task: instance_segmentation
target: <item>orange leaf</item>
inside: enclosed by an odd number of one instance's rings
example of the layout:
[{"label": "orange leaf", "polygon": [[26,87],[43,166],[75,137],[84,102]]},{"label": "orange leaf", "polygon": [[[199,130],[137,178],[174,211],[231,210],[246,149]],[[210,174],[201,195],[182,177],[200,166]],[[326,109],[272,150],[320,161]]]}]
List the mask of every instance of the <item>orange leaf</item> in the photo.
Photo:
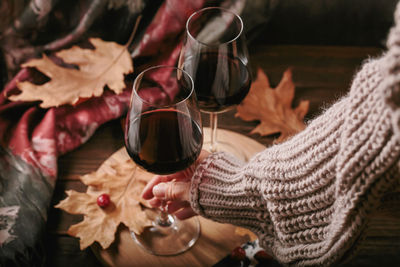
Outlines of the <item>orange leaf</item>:
[{"label": "orange leaf", "polygon": [[23,64],[22,67],[34,67],[51,79],[43,84],[39,85],[26,81],[17,83],[17,87],[21,90],[21,94],[8,96],[11,101],[42,101],[40,106],[43,108],[56,107],[65,104],[73,104],[77,103],[79,99],[88,98],[102,95],[104,87],[106,85],[117,94],[122,92],[125,87],[124,80],[124,75],[133,71],[133,66],[131,57],[125,46],[120,45],[114,42],[106,42],[96,38],[88,39],[96,49],[83,49],[77,46],[55,53],[58,57],[64,60],[64,62],[77,65],[80,69],[65,68],[58,65],[45,55],[39,59],[33,59]]},{"label": "orange leaf", "polygon": [[[77,224],[73,225],[68,229],[68,233],[73,236],[80,238],[80,248],[84,249],[96,241],[105,249],[114,241],[115,233],[121,222],[135,233],[140,234],[144,228],[151,225],[151,220],[147,217],[148,212],[145,207],[147,203],[140,196],[142,190],[152,175],[138,168],[132,161],[127,154],[125,149],[120,149],[102,164],[102,166],[95,172],[81,176],[80,179],[88,186],[87,193],[82,193],[71,191],[67,191],[67,198],[61,201],[56,207],[62,209],[71,214],[84,214],[84,220]],[[102,208],[97,205],[97,197],[104,193],[109,194],[111,202],[106,208]]]},{"label": "orange leaf", "polygon": [[305,128],[303,120],[308,111],[309,105],[309,101],[301,101],[298,107],[292,110],[292,103],[295,92],[295,87],[293,82],[291,69],[287,69],[284,73],[281,81],[275,89],[271,88],[268,78],[262,70],[258,68],[257,78],[252,84],[249,92],[247,96],[237,108],[237,113],[234,115],[246,121],[260,121],[259,125],[251,131],[251,134],[257,133],[263,136],[280,133],[280,137],[276,141],[280,142],[284,140]]}]

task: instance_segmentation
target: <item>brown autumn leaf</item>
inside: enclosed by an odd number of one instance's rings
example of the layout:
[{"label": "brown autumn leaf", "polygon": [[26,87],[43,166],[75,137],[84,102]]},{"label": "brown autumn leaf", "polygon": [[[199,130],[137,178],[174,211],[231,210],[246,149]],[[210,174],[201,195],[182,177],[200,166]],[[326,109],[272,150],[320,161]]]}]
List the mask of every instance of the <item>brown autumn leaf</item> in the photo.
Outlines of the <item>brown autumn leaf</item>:
[{"label": "brown autumn leaf", "polygon": [[[105,161],[97,171],[80,177],[83,183],[89,186],[86,193],[82,193],[70,190],[66,192],[68,197],[54,207],[62,209],[71,214],[84,214],[84,220],[72,226],[68,229],[68,234],[80,238],[80,248],[84,249],[96,241],[105,249],[114,241],[116,231],[121,222],[133,232],[140,234],[144,228],[151,225],[151,221],[148,215],[149,213],[146,202],[141,197],[141,192],[146,184],[151,178],[152,174],[148,173],[137,167],[129,157],[124,148],[118,151]],[[105,192],[110,196],[111,202],[106,208],[102,208],[97,205],[97,197]]]},{"label": "brown autumn leaf", "polygon": [[280,135],[276,142],[281,142],[304,129],[305,127],[303,120],[308,111],[309,105],[309,101],[300,101],[299,105],[294,109],[291,107],[295,92],[295,87],[293,82],[291,69],[286,69],[280,82],[276,88],[271,88],[268,78],[262,69],[258,69],[257,78],[252,84],[249,92],[247,96],[237,108],[237,113],[234,115],[246,121],[261,121],[251,132],[251,134],[257,133],[263,136],[280,133]]},{"label": "brown autumn leaf", "polygon": [[40,105],[43,108],[56,107],[65,104],[74,104],[80,99],[89,98],[93,96],[100,96],[103,92],[104,86],[106,85],[117,94],[121,93],[125,87],[124,80],[124,75],[133,71],[133,66],[131,57],[125,46],[120,45],[114,42],[107,42],[97,38],[90,38],[89,40],[96,49],[85,49],[75,46],[68,49],[57,52],[56,56],[60,58],[67,63],[77,65],[79,69],[68,68],[62,67],[56,64],[44,54],[41,59],[33,59],[23,64],[22,67],[33,67],[50,78],[50,81],[40,85],[26,81],[17,83],[17,87],[21,90],[21,94],[8,96],[11,101],[43,101]]}]

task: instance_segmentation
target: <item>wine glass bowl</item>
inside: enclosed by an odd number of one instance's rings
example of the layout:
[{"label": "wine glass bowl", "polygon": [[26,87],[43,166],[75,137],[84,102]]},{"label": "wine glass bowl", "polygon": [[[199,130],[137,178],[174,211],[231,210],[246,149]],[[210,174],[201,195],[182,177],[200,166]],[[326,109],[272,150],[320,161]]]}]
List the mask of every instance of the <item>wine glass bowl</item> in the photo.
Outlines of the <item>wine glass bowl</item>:
[{"label": "wine glass bowl", "polygon": [[[201,150],[202,144],[202,131],[200,118],[193,89],[193,83],[189,75],[177,68],[164,66],[150,68],[138,75],[134,84],[131,106],[126,122],[125,133],[125,144],[129,155],[138,165],[150,172],[157,174],[170,174],[184,169],[190,166],[198,156]],[[154,97],[154,89],[158,89],[160,95],[167,91],[169,93],[164,93],[164,97]],[[160,72],[161,69],[164,72],[172,72],[171,76],[162,77],[166,74]],[[145,90],[152,90],[152,95],[146,94]],[[157,81],[153,76],[159,72]]]},{"label": "wine glass bowl", "polygon": [[[224,150],[236,150],[233,146],[216,142],[217,120],[217,113],[224,112],[238,104],[244,99],[249,91],[251,83],[251,76],[249,68],[249,58],[245,39],[243,33],[243,22],[240,16],[229,10],[218,7],[208,7],[200,10],[192,14],[189,18],[186,24],[186,33],[178,64],[183,69],[189,73],[193,79],[196,93],[199,105],[201,111],[210,114],[211,140],[209,150],[213,151]],[[242,154],[239,152],[234,154]]]},{"label": "wine glass bowl", "polygon": [[[125,144],[128,154],[137,165],[149,172],[156,174],[171,174],[188,168],[197,158],[201,152],[203,141],[203,134],[200,113],[198,107],[192,79],[189,74],[179,68],[167,66],[156,66],[145,70],[137,76],[134,82],[130,106],[127,115],[125,129]],[[198,238],[200,231],[198,219],[194,218],[184,221],[180,221],[162,209],[160,214],[154,221],[152,227],[146,228],[142,234],[138,235],[131,233],[135,241],[149,252],[158,255],[172,255],[180,253],[191,247]]]}]

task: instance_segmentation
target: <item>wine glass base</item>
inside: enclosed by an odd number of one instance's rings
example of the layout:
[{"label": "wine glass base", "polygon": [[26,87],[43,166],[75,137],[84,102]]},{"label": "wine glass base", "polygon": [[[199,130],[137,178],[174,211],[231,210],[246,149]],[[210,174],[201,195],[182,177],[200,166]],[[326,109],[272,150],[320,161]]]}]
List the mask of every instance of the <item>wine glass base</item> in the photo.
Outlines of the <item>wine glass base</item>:
[{"label": "wine glass base", "polygon": [[210,152],[226,152],[230,154],[232,154],[243,161],[247,162],[249,159],[246,155],[244,151],[243,151],[237,146],[236,146],[232,143],[231,143],[224,141],[218,141],[216,145],[214,145],[214,149],[212,151],[211,148],[211,142],[205,142],[203,146],[203,148]]},{"label": "wine glass base", "polygon": [[193,217],[182,221],[175,218],[171,215],[169,215],[173,222],[170,226],[161,226],[153,222],[153,226],[145,228],[143,232],[139,235],[137,235],[133,232],[131,232],[132,238],[144,249],[148,252],[155,255],[166,256],[176,255],[184,252],[193,246],[198,239],[200,234],[200,224],[197,217]]}]

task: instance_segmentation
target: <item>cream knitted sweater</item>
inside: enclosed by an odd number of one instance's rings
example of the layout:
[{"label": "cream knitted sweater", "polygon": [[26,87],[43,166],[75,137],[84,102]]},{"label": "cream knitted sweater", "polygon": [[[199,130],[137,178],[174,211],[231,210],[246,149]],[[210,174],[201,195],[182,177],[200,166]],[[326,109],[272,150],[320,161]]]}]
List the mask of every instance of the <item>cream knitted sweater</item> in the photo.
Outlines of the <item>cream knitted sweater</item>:
[{"label": "cream knitted sweater", "polygon": [[395,14],[396,25],[390,32],[388,40],[388,51],[382,58],[368,61],[356,75],[348,95],[339,101],[310,123],[306,129],[284,143],[273,146],[256,155],[249,162],[244,163],[225,153],[214,153],[199,165],[193,177],[191,188],[191,204],[193,209],[202,216],[221,222],[226,222],[248,228],[258,235],[262,246],[272,251],[278,260],[285,264],[308,265],[329,265],[337,262],[355,245],[367,222],[369,214],[375,210],[384,194],[396,188],[399,184],[400,122],[400,4]]}]

